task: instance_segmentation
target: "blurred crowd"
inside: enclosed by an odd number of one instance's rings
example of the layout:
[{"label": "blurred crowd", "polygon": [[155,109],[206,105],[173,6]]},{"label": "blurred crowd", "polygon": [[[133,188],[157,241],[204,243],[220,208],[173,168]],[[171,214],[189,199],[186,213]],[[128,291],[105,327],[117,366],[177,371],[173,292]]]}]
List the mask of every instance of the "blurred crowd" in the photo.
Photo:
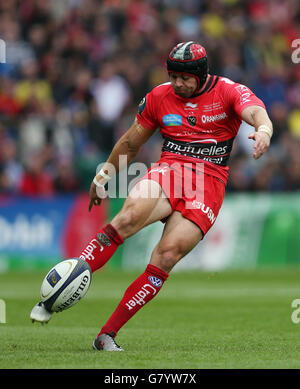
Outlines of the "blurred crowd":
[{"label": "blurred crowd", "polygon": [[[49,195],[56,193],[71,193],[88,190],[96,165],[105,160],[117,139],[128,129],[135,117],[139,101],[155,86],[168,80],[165,63],[167,53],[178,42],[194,40],[206,47],[209,58],[210,73],[224,76],[247,85],[263,100],[274,124],[274,135],[269,152],[256,162],[252,157],[253,141],[246,139],[251,129],[244,123],[235,142],[230,165],[231,174],[228,186],[228,191],[288,191],[300,189],[300,64],[292,62],[292,42],[300,38],[300,4],[298,0],[183,0],[0,0],[0,38],[6,42],[6,63],[0,63],[0,194]],[[136,159],[149,165],[159,157],[162,140],[158,133],[144,147]]]}]

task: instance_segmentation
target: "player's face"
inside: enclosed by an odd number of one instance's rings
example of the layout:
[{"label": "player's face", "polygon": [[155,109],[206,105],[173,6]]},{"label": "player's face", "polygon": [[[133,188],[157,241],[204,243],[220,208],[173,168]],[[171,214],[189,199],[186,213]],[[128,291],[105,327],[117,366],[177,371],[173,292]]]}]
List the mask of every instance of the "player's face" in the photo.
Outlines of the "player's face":
[{"label": "player's face", "polygon": [[196,78],[185,74],[175,73],[170,73],[170,81],[175,93],[181,97],[186,98],[188,98],[193,95],[193,94],[197,87],[197,82]]}]

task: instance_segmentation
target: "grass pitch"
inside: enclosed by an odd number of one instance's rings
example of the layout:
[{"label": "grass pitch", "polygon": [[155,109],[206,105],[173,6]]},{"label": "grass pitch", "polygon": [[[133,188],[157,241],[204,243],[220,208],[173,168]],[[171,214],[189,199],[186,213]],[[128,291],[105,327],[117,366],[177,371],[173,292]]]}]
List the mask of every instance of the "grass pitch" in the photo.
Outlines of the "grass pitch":
[{"label": "grass pitch", "polygon": [[291,306],[292,300],[300,298],[300,269],[266,270],[249,272],[191,273],[172,273],[158,297],[140,310],[121,330],[116,340],[126,351],[122,353],[99,352],[92,349],[92,341],[115,308],[128,285],[135,279],[138,274],[100,271],[94,274],[89,293],[77,305],[64,312],[54,315],[48,325],[32,324],[28,316],[34,304],[38,301],[41,282],[46,272],[32,273],[25,272],[0,274],[0,298],[6,302],[6,324],[0,324],[0,369],[177,369],[300,369],[300,351],[299,344],[300,324],[293,323],[291,316],[294,310]]}]

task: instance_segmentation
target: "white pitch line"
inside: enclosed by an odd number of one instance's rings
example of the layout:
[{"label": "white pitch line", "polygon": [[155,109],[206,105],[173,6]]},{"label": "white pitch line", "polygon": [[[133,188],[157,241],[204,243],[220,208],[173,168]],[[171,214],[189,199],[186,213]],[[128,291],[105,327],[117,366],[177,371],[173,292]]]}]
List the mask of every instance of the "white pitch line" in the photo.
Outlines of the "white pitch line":
[{"label": "white pitch line", "polygon": [[[181,290],[178,293],[178,289],[173,288],[165,289],[161,292],[160,297],[162,299],[175,299],[212,298],[216,298],[247,297],[257,297],[261,296],[270,297],[285,297],[300,298],[300,287],[286,288],[275,288],[205,288]],[[27,299],[39,299],[39,295],[27,290],[22,292],[13,290],[0,290],[0,295],[2,299],[9,299],[9,298],[22,300]],[[97,300],[117,298],[122,298],[124,291],[117,291],[112,289],[98,292],[91,290],[88,292],[86,298],[93,300]]]}]

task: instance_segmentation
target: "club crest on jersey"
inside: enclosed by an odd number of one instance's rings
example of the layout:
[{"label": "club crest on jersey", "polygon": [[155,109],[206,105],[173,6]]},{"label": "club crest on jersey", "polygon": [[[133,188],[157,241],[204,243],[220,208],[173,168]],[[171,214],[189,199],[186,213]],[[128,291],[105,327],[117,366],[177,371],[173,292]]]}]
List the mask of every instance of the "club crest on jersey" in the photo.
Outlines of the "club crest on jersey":
[{"label": "club crest on jersey", "polygon": [[197,122],[197,120],[195,116],[188,116],[187,119],[188,123],[192,126],[195,126]]},{"label": "club crest on jersey", "polygon": [[149,276],[149,278],[148,278],[152,285],[154,285],[154,286],[159,288],[160,287],[162,286],[162,280],[154,276]]},{"label": "club crest on jersey", "polygon": [[163,122],[165,126],[178,126],[182,125],[182,117],[181,115],[173,114],[163,115]]}]

